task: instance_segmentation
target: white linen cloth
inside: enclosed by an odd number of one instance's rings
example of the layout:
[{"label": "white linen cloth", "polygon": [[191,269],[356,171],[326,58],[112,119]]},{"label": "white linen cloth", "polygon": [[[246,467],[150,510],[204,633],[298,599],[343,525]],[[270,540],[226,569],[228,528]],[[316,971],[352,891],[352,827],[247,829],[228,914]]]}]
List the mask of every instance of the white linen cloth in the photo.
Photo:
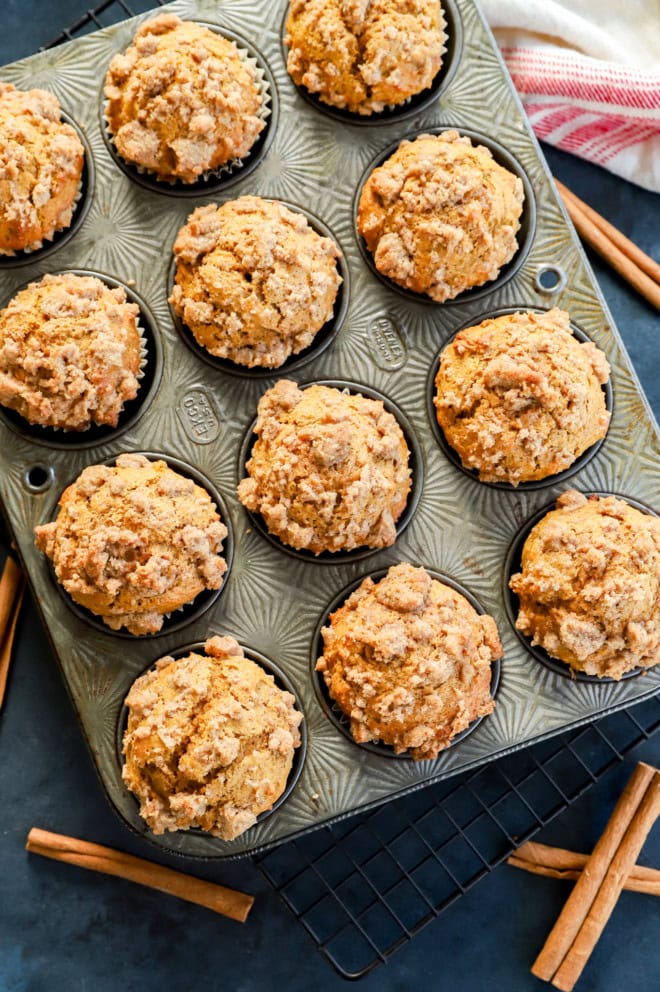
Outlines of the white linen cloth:
[{"label": "white linen cloth", "polygon": [[538,138],[599,165],[650,190],[660,192],[660,0],[481,0],[481,4]]}]

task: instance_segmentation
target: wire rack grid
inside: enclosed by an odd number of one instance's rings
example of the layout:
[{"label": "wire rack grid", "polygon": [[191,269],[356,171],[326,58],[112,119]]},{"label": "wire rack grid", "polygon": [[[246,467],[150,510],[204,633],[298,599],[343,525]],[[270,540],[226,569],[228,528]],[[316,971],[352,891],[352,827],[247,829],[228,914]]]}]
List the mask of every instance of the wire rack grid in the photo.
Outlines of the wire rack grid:
[{"label": "wire rack grid", "polygon": [[[517,847],[577,799],[626,754],[660,729],[660,694],[628,710],[515,753],[479,769],[417,791],[364,814],[345,819],[252,858],[255,863],[336,971],[347,980],[361,978],[386,960],[506,858]],[[104,0],[58,34],[46,47],[51,47],[163,5],[163,0]]]}]

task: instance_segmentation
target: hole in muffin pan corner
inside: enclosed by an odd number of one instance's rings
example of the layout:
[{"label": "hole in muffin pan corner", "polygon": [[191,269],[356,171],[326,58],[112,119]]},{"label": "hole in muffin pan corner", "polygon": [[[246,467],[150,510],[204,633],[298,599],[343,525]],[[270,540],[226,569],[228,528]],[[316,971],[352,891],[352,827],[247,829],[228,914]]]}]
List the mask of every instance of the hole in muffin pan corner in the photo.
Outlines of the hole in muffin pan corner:
[{"label": "hole in muffin pan corner", "polygon": [[[481,132],[455,125],[436,125],[402,136],[376,155],[363,172],[353,197],[352,208],[354,235],[362,259],[373,274],[384,286],[409,300],[435,307],[460,305],[464,303],[470,303],[496,292],[516,275],[528,256],[536,234],[536,202],[531,183],[525,170],[515,157],[503,145]],[[439,303],[426,294],[413,291],[402,286],[381,273],[377,268],[372,255],[358,229],[358,209],[362,191],[371,173],[385,162],[398,148],[403,141],[413,141],[422,135],[436,135],[452,130],[469,138],[474,145],[479,144],[489,149],[495,161],[518,177],[523,184],[524,200],[519,229],[517,233],[518,247],[512,259],[502,266],[496,279],[459,293],[456,297]]]},{"label": "hole in muffin pan corner", "polygon": [[[443,0],[442,7],[446,23],[446,47],[440,68],[429,87],[400,105],[367,115],[364,115],[325,103],[315,94],[302,85],[296,85],[287,71],[288,79],[291,85],[305,102],[319,112],[338,122],[363,127],[373,127],[394,124],[421,114],[436,103],[452,82],[462,58],[464,38],[462,20],[455,0]],[[287,66],[289,49],[285,43],[286,27],[289,9],[286,4],[280,30],[281,48],[284,66]]]},{"label": "hole in muffin pan corner", "polygon": [[85,131],[68,113],[62,111],[60,115],[61,121],[71,126],[75,131],[84,149],[84,156],[80,187],[80,197],[74,208],[71,223],[67,228],[56,232],[50,241],[45,241],[41,248],[30,250],[21,250],[10,256],[0,254],[0,271],[35,264],[50,256],[70,241],[80,229],[89,211],[94,195],[96,177],[93,153]]},{"label": "hole in muffin pan corner", "polygon": [[139,168],[126,160],[119,154],[111,137],[105,115],[105,74],[100,88],[99,99],[99,117],[101,134],[107,150],[116,166],[132,181],[144,189],[162,195],[186,199],[222,193],[249,176],[260,166],[269,152],[279,122],[279,98],[275,80],[265,56],[249,41],[243,36],[226,27],[192,18],[198,24],[235,43],[237,47],[246,50],[250,58],[254,59],[264,75],[263,91],[270,97],[270,113],[265,119],[265,125],[246,156],[224,172],[224,166],[208,174],[207,179],[202,176],[192,183],[185,183],[180,180],[171,182],[157,179],[155,174]]},{"label": "hole in muffin pan corner", "polygon": [[[647,670],[640,667],[627,672],[618,680],[605,676],[592,675],[573,669],[569,664],[551,656],[541,645],[533,645],[531,639],[522,633],[515,625],[519,610],[519,598],[508,585],[512,575],[520,571],[523,547],[533,528],[550,512],[556,508],[556,500],[553,500],[538,511],[521,526],[514,536],[507,552],[504,562],[502,580],[502,596],[508,621],[520,643],[535,660],[554,673],[573,682],[603,685],[624,681],[637,677]],[[626,502],[643,513],[657,516],[656,512],[649,506],[635,499],[619,493],[586,489],[581,490],[585,496],[595,495],[601,497],[614,496]]]},{"label": "hole in muffin pan corner", "polygon": [[[368,398],[382,401],[386,410],[393,415],[401,429],[409,451],[409,466],[411,474],[411,487],[405,509],[396,523],[396,540],[400,537],[410,522],[417,508],[423,487],[424,460],[421,446],[410,422],[398,406],[385,395],[372,387],[346,380],[329,380],[323,379],[297,384],[299,389],[303,390],[315,385],[326,386],[342,390],[346,389],[352,394],[359,394]],[[262,516],[243,507],[243,511],[248,517],[257,532],[277,549],[298,560],[323,564],[341,564],[363,560],[387,549],[362,546],[349,551],[337,552],[326,551],[316,554],[304,549],[297,549],[286,544],[269,531]],[[256,416],[249,425],[240,446],[238,462],[238,475],[239,481],[247,477],[246,465],[257,439],[254,433]]]},{"label": "hole in muffin pan corner", "polygon": [[[257,379],[279,378],[298,370],[324,353],[336,339],[344,324],[351,298],[351,278],[346,253],[338,237],[319,217],[300,205],[283,199],[266,197],[267,202],[278,202],[292,211],[302,214],[316,233],[333,241],[341,251],[341,257],[337,261],[337,268],[342,280],[337,292],[332,316],[319,330],[310,344],[303,350],[290,356],[283,364],[275,368],[267,367],[248,367],[214,355],[197,342],[192,332],[175,311],[173,305],[168,303],[171,317],[176,330],[185,345],[196,357],[217,370],[233,376]],[[172,254],[167,277],[167,293],[168,301],[175,283],[177,264],[176,257]]]},{"label": "hole in muffin pan corner", "polygon": [[[245,657],[253,661],[274,677],[275,683],[279,688],[292,694],[295,700],[295,708],[304,715],[299,727],[301,742],[294,752],[293,762],[284,791],[273,804],[272,808],[258,815],[256,826],[261,824],[283,806],[292,794],[300,779],[307,756],[308,740],[307,721],[301,697],[294,684],[282,668],[266,656],[245,644],[241,644]],[[123,753],[123,740],[128,722],[128,708],[123,700],[118,712],[115,733],[115,757],[119,773],[119,779],[123,782],[121,773],[125,763]],[[126,821],[133,830],[143,835],[154,844],[153,836],[146,822],[140,817],[137,797],[124,785],[125,792],[135,805],[135,821]],[[195,652],[205,655],[205,641],[197,641],[169,651],[167,655],[177,660]],[[209,833],[199,828],[192,828],[186,831],[175,832],[174,836],[212,837]],[[136,679],[153,669],[156,663],[163,655],[159,654],[153,661],[148,664]],[[160,841],[157,846],[167,848],[167,842]],[[219,845],[227,843],[220,838],[214,838]],[[172,853],[181,854],[185,853],[172,848]],[[140,831],[137,826],[138,822],[142,826]]]},{"label": "hole in muffin pan corner", "polygon": [[[0,407],[0,420],[13,431],[25,439],[57,450],[82,450],[111,442],[136,425],[153,401],[160,385],[163,371],[163,352],[157,320],[145,300],[131,287],[113,276],[91,269],[72,268],[53,271],[52,275],[68,274],[95,277],[111,288],[123,288],[128,300],[139,307],[138,322],[146,354],[146,361],[136,397],[124,403],[115,429],[108,425],[94,425],[83,431],[58,429],[29,423],[17,412],[6,407]],[[13,291],[3,304],[4,306],[31,283],[38,280],[32,279]]]},{"label": "hole in muffin pan corner", "polygon": [[[548,312],[547,308],[523,305],[501,308],[483,313],[463,322],[442,345],[436,354],[430,367],[426,382],[426,403],[427,415],[432,434],[446,457],[459,471],[479,484],[504,491],[519,492],[539,490],[564,483],[581,470],[597,455],[607,438],[607,433],[579,456],[568,468],[542,479],[519,483],[516,487],[510,482],[480,481],[477,469],[466,468],[457,451],[449,444],[437,419],[434,399],[436,391],[435,382],[442,354],[460,332],[470,327],[477,326],[485,320],[526,311],[541,313]],[[614,397],[611,377],[601,387],[604,394],[606,410],[612,415],[614,405]],[[593,343],[586,333],[570,321],[570,326],[573,336],[582,343]]]},{"label": "hole in muffin pan corner", "polygon": [[[390,759],[415,761],[407,752],[397,754],[390,745],[378,742],[357,743],[350,730],[350,722],[330,696],[322,673],[316,670],[316,662],[323,652],[322,628],[327,625],[330,615],[343,605],[347,598],[369,577],[376,583],[389,572],[389,566],[362,575],[341,590],[328,605],[317,623],[311,640],[310,663],[311,680],[317,700],[326,716],[339,732],[353,745],[373,754]],[[479,615],[486,615],[487,611],[475,596],[464,586],[446,574],[435,569],[422,565],[431,577],[452,588],[466,599]],[[440,756],[472,734],[486,717],[482,716],[473,721],[468,727],[453,737],[449,744],[440,752]],[[498,691],[501,677],[501,658],[491,663],[491,679],[490,692],[491,698],[495,699]]]},{"label": "hole in muffin pan corner", "polygon": [[567,277],[565,272],[560,266],[553,264],[545,264],[538,267],[534,280],[534,285],[537,291],[544,295],[555,295],[563,291],[567,283]]},{"label": "hole in muffin pan corner", "polygon": [[[192,480],[209,494],[228,532],[223,544],[221,555],[227,563],[222,585],[218,590],[204,589],[189,603],[165,616],[161,629],[155,633],[138,635],[132,634],[123,627],[115,631],[105,624],[98,615],[74,601],[57,579],[50,558],[47,562],[51,575],[51,579],[58,593],[69,609],[81,620],[98,631],[109,636],[132,641],[150,640],[177,632],[197,620],[211,608],[225,590],[230,577],[234,556],[235,544],[233,523],[226,501],[211,481],[198,469],[178,458],[161,452],[137,451],[130,454],[142,454],[151,461],[162,460],[174,471]],[[114,465],[118,455],[114,455],[98,464]],[[56,520],[59,505],[58,501],[49,520]],[[79,474],[68,482],[63,491],[79,478]]]},{"label": "hole in muffin pan corner", "polygon": [[40,463],[36,463],[27,467],[22,474],[21,478],[24,489],[32,495],[37,495],[49,491],[55,480],[55,471],[53,466]]}]

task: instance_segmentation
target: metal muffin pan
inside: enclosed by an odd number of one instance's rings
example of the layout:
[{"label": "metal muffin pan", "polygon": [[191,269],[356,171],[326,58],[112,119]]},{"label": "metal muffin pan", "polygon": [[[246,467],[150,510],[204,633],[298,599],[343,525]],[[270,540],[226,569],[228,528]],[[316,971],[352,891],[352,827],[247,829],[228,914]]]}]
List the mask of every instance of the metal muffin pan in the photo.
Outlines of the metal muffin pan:
[{"label": "metal muffin pan", "polygon": [[[613,491],[652,507],[658,492],[658,431],[619,337],[563,209],[491,37],[473,0],[455,0],[452,10],[461,26],[454,72],[429,106],[416,106],[411,117],[384,116],[368,123],[332,118],[302,98],[286,72],[282,40],[284,2],[183,0],[170,5],[180,16],[212,23],[247,40],[273,75],[272,96],[279,109],[264,159],[222,194],[181,197],[166,186],[148,190],[120,169],[107,148],[99,115],[101,79],[113,55],[128,45],[144,15],[1,69],[0,77],[24,89],[40,85],[54,92],[88,138],[96,179],[86,201],[88,211],[76,232],[15,266],[0,265],[0,300],[49,271],[88,269],[133,288],[148,309],[162,350],[162,379],[135,421],[93,445],[56,448],[0,419],[0,494],[63,675],[105,789],[122,819],[161,848],[189,856],[215,858],[245,855],[315,827],[629,705],[659,690],[660,669],[616,683],[575,681],[540,664],[512,628],[504,588],[508,551],[522,526],[569,485],[586,492]],[[410,520],[393,547],[356,559],[294,557],[264,537],[235,497],[244,469],[241,454],[261,394],[280,377],[229,373],[201,359],[181,340],[167,302],[172,243],[195,206],[245,194],[280,200],[311,214],[332,231],[342,248],[349,277],[344,289],[345,318],[337,336],[302,367],[284,371],[299,383],[334,380],[356,383],[383,394],[403,415],[417,439],[423,485]],[[117,754],[117,729],[124,698],[134,679],[159,657],[216,633],[228,633],[281,668],[301,700],[309,742],[299,781],[282,807],[231,843],[195,831],[152,837],[137,814],[134,797],[123,787]],[[355,581],[399,561],[421,562],[466,588],[495,619],[505,649],[495,711],[434,761],[390,760],[346,740],[319,703],[309,668],[317,624],[337,595]],[[72,612],[54,583],[47,560],[33,547],[33,527],[52,517],[61,491],[87,465],[114,459],[122,451],[159,451],[201,473],[220,494],[226,525],[233,525],[235,558],[221,594],[202,615],[152,638],[118,637]],[[459,327],[501,308],[557,306],[568,310],[575,325],[606,353],[612,369],[613,417],[603,446],[566,482],[551,480],[540,488],[508,490],[482,484],[455,466],[440,447],[428,418],[428,378],[441,347]],[[527,253],[510,277],[441,305],[411,298],[377,278],[363,259],[354,227],[354,197],[367,168],[386,148],[409,136],[446,127],[485,135],[512,156],[532,188],[535,212]],[[548,271],[556,276],[556,287],[547,289],[542,278]]]}]

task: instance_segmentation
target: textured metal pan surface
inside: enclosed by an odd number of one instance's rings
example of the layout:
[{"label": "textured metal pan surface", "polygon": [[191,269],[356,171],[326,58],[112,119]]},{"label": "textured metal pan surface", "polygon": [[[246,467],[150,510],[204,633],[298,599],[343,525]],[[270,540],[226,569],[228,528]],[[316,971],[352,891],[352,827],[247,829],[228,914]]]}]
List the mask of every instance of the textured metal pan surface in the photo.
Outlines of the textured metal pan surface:
[{"label": "textured metal pan surface", "polygon": [[[21,285],[50,271],[87,268],[133,286],[150,311],[162,356],[161,384],[126,431],[87,447],[52,447],[0,419],[0,493],[63,674],[102,781],[115,808],[129,825],[164,849],[198,857],[240,856],[466,768],[638,701],[660,688],[660,670],[616,683],[595,684],[568,679],[535,660],[513,631],[505,606],[503,579],[508,550],[523,524],[565,488],[616,492],[653,507],[660,489],[657,428],[580,247],[566,218],[490,35],[473,0],[456,0],[463,41],[453,47],[456,63],[434,102],[407,117],[364,126],[332,118],[300,96],[285,70],[281,33],[284,4],[261,0],[183,0],[170,6],[181,16],[213,23],[248,40],[271,69],[279,111],[267,153],[255,169],[222,192],[191,198],[143,188],[118,167],[106,146],[99,118],[100,91],[110,58],[127,45],[144,15],[1,69],[0,78],[23,88],[42,86],[56,93],[65,112],[83,129],[92,151],[95,180],[81,227],[43,257],[36,253],[17,264],[0,265],[0,295],[4,301]],[[262,392],[278,378],[230,374],[201,360],[180,338],[167,303],[171,249],[176,233],[196,205],[249,193],[284,200],[313,213],[332,233],[343,251],[350,274],[346,317],[337,336],[324,351],[288,374],[297,381],[348,380],[383,392],[409,420],[420,443],[424,467],[421,497],[409,524],[392,548],[341,564],[289,556],[257,532],[234,494],[241,472],[239,452]],[[115,741],[124,697],[134,678],[160,656],[212,633],[229,633],[279,666],[295,686],[305,712],[309,748],[299,781],[281,808],[229,844],[197,832],[150,837],[123,785]],[[448,575],[468,589],[496,619],[505,650],[495,712],[433,762],[393,761],[353,745],[325,715],[310,679],[310,653],[318,622],[338,592],[360,577],[406,559]],[[33,547],[32,528],[52,517],[60,492],[86,466],[131,450],[159,451],[194,466],[220,491],[233,523],[236,556],[225,590],[209,610],[184,628],[158,637],[130,640],[100,631],[72,612],[56,589],[47,562]],[[605,351],[612,367],[613,417],[607,437],[595,456],[565,483],[520,492],[480,484],[454,466],[442,450],[427,420],[427,378],[439,349],[458,327],[500,308],[557,306],[569,310],[573,324]],[[535,219],[529,251],[519,268],[501,286],[441,305],[418,301],[384,285],[364,262],[354,228],[353,197],[366,168],[394,141],[445,125],[485,134],[515,158],[533,190]],[[558,269],[562,277],[555,292],[542,292],[538,274],[546,267]]]}]

